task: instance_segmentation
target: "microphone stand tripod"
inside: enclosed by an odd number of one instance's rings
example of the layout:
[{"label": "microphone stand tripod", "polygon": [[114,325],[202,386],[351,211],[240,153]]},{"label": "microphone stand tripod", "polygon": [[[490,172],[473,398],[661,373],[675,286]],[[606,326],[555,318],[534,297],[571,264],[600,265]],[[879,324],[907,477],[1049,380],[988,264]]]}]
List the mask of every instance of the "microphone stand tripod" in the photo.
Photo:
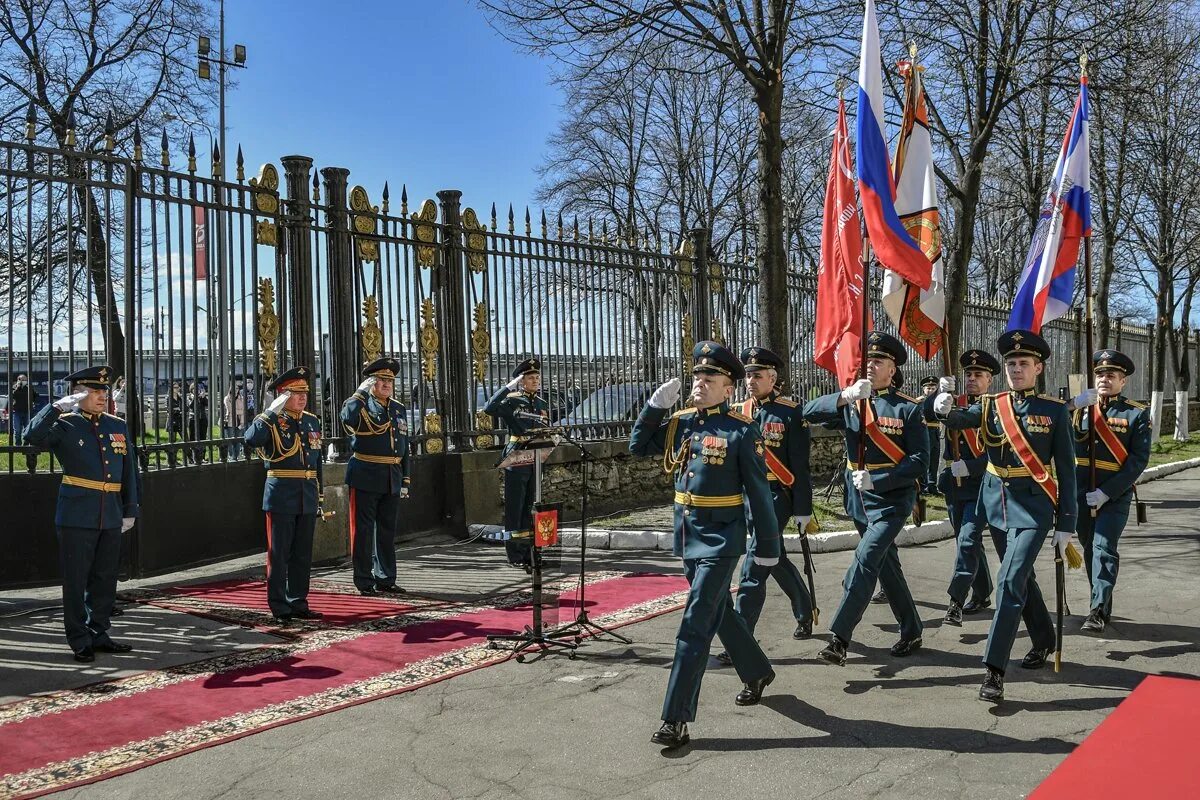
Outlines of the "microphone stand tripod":
[{"label": "microphone stand tripod", "polygon": [[632,640],[590,619],[586,605],[586,576],[587,568],[586,553],[588,483],[588,464],[592,457],[588,453],[583,443],[559,432],[559,438],[577,448],[580,455],[582,483],[580,532],[580,568],[578,596],[579,611],[574,622],[553,631],[552,636],[573,636],[576,643],[582,642],[584,634],[591,634],[594,638],[604,634],[625,644],[632,644]]}]

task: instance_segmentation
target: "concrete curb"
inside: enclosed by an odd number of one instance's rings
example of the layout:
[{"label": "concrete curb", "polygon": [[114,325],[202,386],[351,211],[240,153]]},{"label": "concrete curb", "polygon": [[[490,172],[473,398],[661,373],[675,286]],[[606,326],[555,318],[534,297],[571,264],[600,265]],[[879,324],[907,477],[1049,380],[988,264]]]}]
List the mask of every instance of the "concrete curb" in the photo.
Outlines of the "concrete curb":
[{"label": "concrete curb", "polygon": [[[672,531],[608,529],[590,527],[587,532],[587,549],[618,550],[656,550],[671,551],[673,544]],[[948,519],[919,525],[905,525],[897,539],[897,545],[906,547],[926,544],[952,538],[954,534]],[[852,550],[858,545],[859,537],[857,530],[823,532],[809,536],[810,547],[814,554]],[[1158,465],[1147,469],[1136,482],[1140,484],[1163,478],[1194,467],[1200,467],[1200,457]],[[577,547],[580,542],[580,528],[564,528],[559,537],[564,546]],[[793,535],[784,536],[785,550],[790,553],[802,552],[800,537]],[[498,526],[472,526],[472,529],[483,527],[499,530]]]}]

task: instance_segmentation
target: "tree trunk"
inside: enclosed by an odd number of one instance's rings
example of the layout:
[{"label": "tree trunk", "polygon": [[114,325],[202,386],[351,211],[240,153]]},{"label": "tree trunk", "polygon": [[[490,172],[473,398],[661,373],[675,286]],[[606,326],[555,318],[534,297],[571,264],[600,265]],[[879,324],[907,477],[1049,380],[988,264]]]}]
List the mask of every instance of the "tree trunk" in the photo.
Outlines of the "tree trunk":
[{"label": "tree trunk", "polygon": [[778,379],[789,386],[791,349],[787,320],[788,300],[786,280],[787,270],[783,225],[785,208],[782,185],[783,148],[782,117],[783,83],[772,81],[755,95],[755,99],[759,112],[759,127],[757,144],[759,169],[758,244],[756,259],[759,272],[759,319],[763,345],[781,355],[785,362]]},{"label": "tree trunk", "polygon": [[[961,336],[964,313],[967,297],[967,275],[973,248],[981,177],[981,170],[977,162],[967,161],[967,174],[963,176],[962,198],[956,205],[955,224],[952,246],[947,264],[946,307],[946,325],[948,353],[953,363],[962,349]],[[994,342],[971,342],[970,346],[992,350]]]},{"label": "tree trunk", "polygon": [[[89,263],[88,268],[92,284],[100,328],[105,341],[106,362],[112,370],[114,377],[125,376],[125,341],[116,298],[109,268],[109,248],[104,229],[104,220],[91,188],[82,183],[75,183],[75,188],[78,205],[85,210],[85,234]],[[76,180],[82,179],[82,175],[75,175]]]}]

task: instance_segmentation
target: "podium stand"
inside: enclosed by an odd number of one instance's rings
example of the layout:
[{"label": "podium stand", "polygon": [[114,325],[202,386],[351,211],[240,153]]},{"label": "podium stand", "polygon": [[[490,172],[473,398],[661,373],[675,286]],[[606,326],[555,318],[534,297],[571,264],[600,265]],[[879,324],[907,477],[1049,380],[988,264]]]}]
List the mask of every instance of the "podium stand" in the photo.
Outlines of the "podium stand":
[{"label": "podium stand", "polygon": [[[577,642],[556,638],[553,632],[547,631],[543,623],[542,574],[542,562],[541,549],[537,544],[537,537],[531,531],[532,624],[526,626],[521,633],[487,636],[488,648],[499,649],[502,642],[510,643],[511,655],[519,662],[524,662],[527,651],[536,650],[539,656],[552,649],[559,648],[566,650],[569,658],[574,659]],[[498,468],[516,467],[532,464],[534,471],[534,486],[531,516],[535,516],[542,498],[542,465],[556,445],[548,429],[531,432],[532,438],[520,444],[498,464]]]}]

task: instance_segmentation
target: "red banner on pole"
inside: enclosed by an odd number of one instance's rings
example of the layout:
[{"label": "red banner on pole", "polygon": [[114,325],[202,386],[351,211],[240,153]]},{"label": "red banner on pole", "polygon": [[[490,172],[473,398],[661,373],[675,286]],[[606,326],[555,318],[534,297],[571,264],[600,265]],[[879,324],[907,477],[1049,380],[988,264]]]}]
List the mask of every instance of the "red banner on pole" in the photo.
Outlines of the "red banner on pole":
[{"label": "red banner on pole", "polygon": [[206,210],[200,206],[194,206],[194,240],[195,244],[194,267],[194,276],[196,280],[207,280],[207,237]]},{"label": "red banner on pole", "polygon": [[[855,192],[855,177],[851,161],[844,100],[839,99],[838,120],[834,138],[825,199],[816,306],[814,362],[837,376],[841,386],[849,385],[856,377],[860,354],[860,333],[863,329],[862,306],[863,281],[861,227]],[[867,330],[873,326],[868,318]]]}]

